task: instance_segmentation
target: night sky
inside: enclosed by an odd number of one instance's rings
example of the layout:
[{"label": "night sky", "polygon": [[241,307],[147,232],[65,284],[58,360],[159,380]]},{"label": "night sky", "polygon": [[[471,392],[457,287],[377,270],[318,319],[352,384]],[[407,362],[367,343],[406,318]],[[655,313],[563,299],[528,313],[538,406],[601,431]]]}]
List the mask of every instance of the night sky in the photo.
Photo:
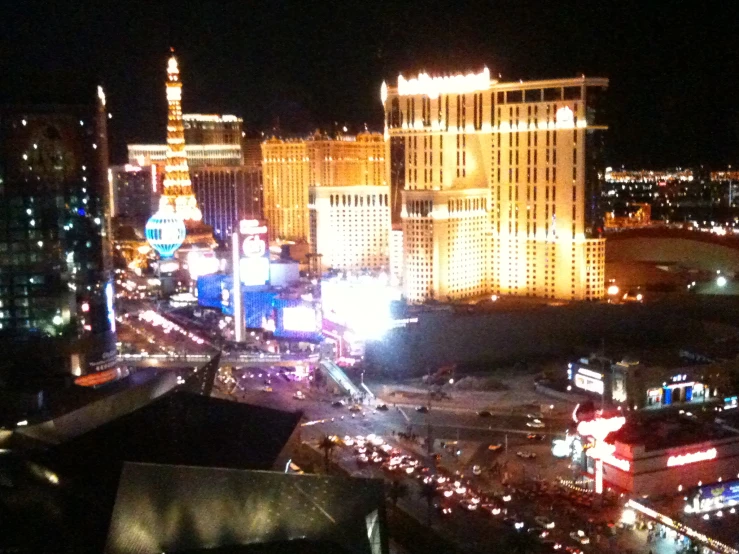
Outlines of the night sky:
[{"label": "night sky", "polygon": [[166,117],[164,83],[167,48],[175,46],[181,63],[185,112],[233,113],[244,118],[250,131],[268,131],[278,125],[283,132],[300,132],[346,124],[353,131],[381,128],[380,82],[423,69],[433,72],[478,69],[485,65],[505,80],[569,77],[582,74],[609,77],[609,163],[615,166],[739,165],[739,22],[728,3],[609,1],[572,2],[512,1],[256,0],[212,2],[129,1],[88,3],[23,0],[3,8],[0,20],[0,96],[35,99],[58,88],[75,89],[97,82],[104,84],[113,118],[110,129],[114,161],[124,160],[126,142],[164,142]]}]

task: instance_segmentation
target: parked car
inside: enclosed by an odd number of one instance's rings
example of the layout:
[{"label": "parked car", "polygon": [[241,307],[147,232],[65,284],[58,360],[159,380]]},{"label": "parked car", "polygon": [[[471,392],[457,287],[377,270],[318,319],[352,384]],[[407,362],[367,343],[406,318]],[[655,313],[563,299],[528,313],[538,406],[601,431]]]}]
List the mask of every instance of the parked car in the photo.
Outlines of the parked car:
[{"label": "parked car", "polygon": [[481,417],[491,417],[492,415],[490,411],[487,410],[477,411],[477,415]]},{"label": "parked car", "polygon": [[416,411],[420,413],[428,413],[429,410],[428,407],[422,405],[416,407]]}]

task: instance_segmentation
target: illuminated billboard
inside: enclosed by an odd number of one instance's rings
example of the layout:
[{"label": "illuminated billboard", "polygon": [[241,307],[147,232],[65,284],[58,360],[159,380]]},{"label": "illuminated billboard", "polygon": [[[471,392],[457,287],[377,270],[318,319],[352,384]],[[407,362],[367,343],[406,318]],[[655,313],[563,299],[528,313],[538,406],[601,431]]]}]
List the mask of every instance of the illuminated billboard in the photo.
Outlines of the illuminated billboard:
[{"label": "illuminated billboard", "polygon": [[315,304],[296,298],[275,298],[274,303],[275,308],[276,322],[274,334],[278,337],[312,340],[318,340],[321,336],[321,324],[320,311]]},{"label": "illuminated billboard", "polygon": [[239,232],[241,244],[241,255],[239,263],[239,269],[241,281],[245,286],[261,286],[269,283],[269,261],[267,245],[268,237],[268,230],[266,225],[258,220],[252,219],[239,221]]},{"label": "illuminated billboard", "polygon": [[190,277],[195,280],[201,276],[213,274],[218,272],[220,264],[218,259],[213,251],[193,251],[188,253],[187,258],[187,263]]},{"label": "illuminated billboard", "polygon": [[265,257],[256,257],[252,258],[241,258],[239,263],[240,265],[240,275],[242,284],[246,286],[261,286],[269,283],[270,266],[269,259]]},{"label": "illuminated billboard", "polygon": [[355,333],[359,339],[364,340],[381,338],[387,330],[393,327],[393,319],[391,309],[391,305],[393,301],[399,300],[400,294],[398,290],[388,284],[388,278],[363,276],[358,278],[326,280],[321,283],[321,296],[323,312],[323,316],[326,320],[349,329]]},{"label": "illuminated billboard", "polygon": [[317,323],[316,312],[314,308],[306,305],[292,307],[287,307],[283,309],[282,322],[282,326],[285,331],[293,331],[311,333],[317,331]]}]

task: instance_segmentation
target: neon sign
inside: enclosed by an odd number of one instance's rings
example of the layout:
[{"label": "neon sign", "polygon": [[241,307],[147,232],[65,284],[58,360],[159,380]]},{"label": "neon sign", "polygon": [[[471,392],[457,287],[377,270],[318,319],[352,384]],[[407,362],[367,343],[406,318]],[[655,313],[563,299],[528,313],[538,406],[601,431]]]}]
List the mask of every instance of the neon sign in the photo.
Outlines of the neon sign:
[{"label": "neon sign", "polygon": [[625,417],[621,416],[606,419],[600,418],[587,421],[582,421],[578,423],[577,430],[580,435],[593,437],[598,440],[602,440],[610,433],[619,430],[625,423]]},{"label": "neon sign", "polygon": [[489,69],[485,68],[479,73],[460,74],[452,76],[432,77],[427,73],[420,73],[416,78],[406,79],[401,74],[398,78],[398,92],[399,96],[425,95],[432,99],[438,98],[440,94],[460,94],[489,89],[491,82]]},{"label": "neon sign", "polygon": [[669,457],[667,463],[667,467],[676,467],[703,461],[714,460],[717,456],[717,452],[716,448],[710,448],[712,449],[681,455],[674,455]]},{"label": "neon sign", "polygon": [[598,379],[593,379],[584,375],[578,373],[575,377],[574,381],[574,385],[579,388],[602,395],[604,392],[604,384],[602,380]]},{"label": "neon sign", "polygon": [[266,225],[260,225],[260,222],[257,220],[241,220],[239,223],[239,232],[244,235],[261,234],[267,233],[267,229]]},{"label": "neon sign", "polygon": [[574,115],[572,109],[566,106],[563,106],[558,109],[556,113],[556,124],[557,128],[574,128]]}]

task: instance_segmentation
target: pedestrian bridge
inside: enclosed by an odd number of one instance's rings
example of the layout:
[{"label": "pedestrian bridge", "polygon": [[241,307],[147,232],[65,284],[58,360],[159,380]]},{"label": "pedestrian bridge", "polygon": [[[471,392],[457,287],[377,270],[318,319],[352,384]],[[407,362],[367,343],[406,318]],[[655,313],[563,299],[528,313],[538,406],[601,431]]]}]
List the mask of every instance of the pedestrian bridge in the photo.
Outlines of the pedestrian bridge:
[{"label": "pedestrian bridge", "polygon": [[[308,364],[315,364],[319,362],[319,354],[312,354],[307,356],[299,354],[244,353],[242,354],[221,354],[220,365],[236,365],[244,367],[261,367],[275,365],[290,367]],[[187,354],[179,355],[157,354],[123,354],[118,357],[119,364],[137,367],[151,367],[170,368],[204,364],[211,360],[215,354]]]}]

